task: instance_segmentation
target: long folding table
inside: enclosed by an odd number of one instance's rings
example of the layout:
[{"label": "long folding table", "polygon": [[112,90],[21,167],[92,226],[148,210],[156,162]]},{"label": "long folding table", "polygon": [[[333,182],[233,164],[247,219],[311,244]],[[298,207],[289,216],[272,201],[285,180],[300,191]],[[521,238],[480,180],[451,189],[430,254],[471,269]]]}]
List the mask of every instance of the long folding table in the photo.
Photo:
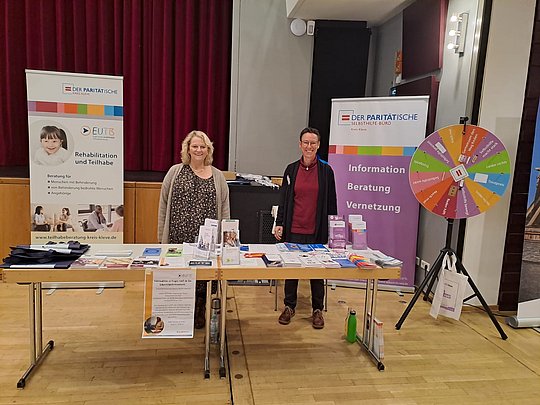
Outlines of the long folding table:
[{"label": "long folding table", "polygon": [[[384,268],[370,269],[348,268],[270,268],[221,265],[219,260],[215,266],[196,268],[196,279],[208,281],[207,292],[204,373],[205,379],[210,377],[209,357],[210,347],[210,325],[211,281],[218,280],[223,299],[220,322],[220,361],[219,374],[222,379],[226,376],[225,359],[226,313],[225,302],[228,280],[287,279],[357,279],[366,280],[364,311],[361,333],[357,333],[357,341],[369,354],[376,364],[379,370],[384,370],[384,365],[373,349],[374,335],[373,319],[375,318],[378,286],[378,280],[400,278],[401,268]],[[143,281],[146,269],[62,269],[40,268],[11,268],[2,270],[2,282],[27,285],[28,293],[30,352],[30,365],[18,382],[16,387],[24,388],[28,379],[54,347],[53,339],[43,345],[42,322],[43,307],[42,302],[42,283],[69,282]],[[158,245],[111,245],[110,249],[133,249],[136,257],[145,247]],[[99,250],[106,250],[106,245],[101,245]],[[180,268],[172,268],[169,270],[180,270]],[[368,313],[374,315],[368,318]]]},{"label": "long folding table", "polygon": [[[228,280],[272,280],[301,279],[308,280],[312,279],[357,280],[366,280],[363,319],[360,327],[361,332],[356,334],[356,342],[365,349],[377,366],[378,370],[383,371],[384,365],[381,358],[374,350],[374,338],[378,284],[379,280],[397,279],[401,278],[401,269],[397,267],[368,269],[352,268],[280,267],[267,268],[221,265],[218,269],[218,277],[224,297],[226,297],[227,285]],[[221,324],[221,336],[225,336],[226,311],[222,311]],[[221,341],[221,357],[224,353],[223,341]],[[220,375],[225,372],[220,369]]]}]

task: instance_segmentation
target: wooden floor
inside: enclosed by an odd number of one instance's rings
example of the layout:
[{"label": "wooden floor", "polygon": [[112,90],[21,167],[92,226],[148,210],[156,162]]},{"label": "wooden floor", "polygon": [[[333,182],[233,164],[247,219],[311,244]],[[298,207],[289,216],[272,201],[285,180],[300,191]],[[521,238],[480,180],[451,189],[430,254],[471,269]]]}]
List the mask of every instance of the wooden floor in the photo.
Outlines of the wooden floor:
[{"label": "wooden floor", "polygon": [[141,283],[128,283],[124,289],[109,289],[97,296],[95,290],[58,290],[51,295],[44,295],[44,342],[54,338],[56,346],[23,390],[17,390],[16,383],[29,364],[27,287],[0,283],[0,404],[257,404],[312,404],[323,405],[348,404],[540,404],[540,334],[531,329],[516,330],[503,326],[510,339],[503,341],[485,314],[475,309],[466,309],[460,322],[444,319],[435,320],[430,317],[428,305],[420,299],[399,332],[393,328],[412,295],[400,296],[394,292],[379,292],[378,316],[385,322],[385,371],[379,373],[370,358],[355,344],[347,344],[342,337],[347,306],[355,307],[360,313],[364,291],[347,288],[330,289],[324,330],[313,330],[310,321],[309,283],[301,281],[297,311],[290,326],[277,324],[278,312],[274,312],[274,296],[267,287],[238,286],[229,288],[227,311],[229,379],[219,379],[217,371],[217,348],[213,348],[210,381],[203,378],[204,343],[199,330],[194,340],[158,339],[141,339],[142,287]]}]

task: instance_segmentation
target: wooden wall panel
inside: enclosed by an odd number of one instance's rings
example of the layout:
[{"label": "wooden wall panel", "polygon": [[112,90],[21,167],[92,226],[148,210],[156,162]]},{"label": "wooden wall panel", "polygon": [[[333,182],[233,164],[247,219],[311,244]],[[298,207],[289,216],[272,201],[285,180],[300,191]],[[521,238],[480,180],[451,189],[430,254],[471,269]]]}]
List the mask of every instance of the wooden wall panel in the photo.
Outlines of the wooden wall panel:
[{"label": "wooden wall panel", "polygon": [[[13,178],[0,178],[0,259],[8,255],[10,251],[10,246],[30,243],[30,198],[29,179]],[[124,243],[157,243],[157,215],[161,183],[146,183],[124,182],[124,204],[125,208],[124,227]]]},{"label": "wooden wall panel", "polygon": [[26,244],[30,243],[30,228],[31,222],[29,188],[29,179],[22,179],[0,178],[0,247],[1,259],[10,254],[10,247],[19,244]]},{"label": "wooden wall panel", "polygon": [[136,182],[135,197],[136,201],[135,222],[135,237],[136,243],[158,243],[157,234],[157,221],[161,183],[149,182]]},{"label": "wooden wall panel", "polygon": [[136,200],[135,196],[136,184],[135,182],[124,182],[124,187],[124,243],[135,243],[135,218]]}]

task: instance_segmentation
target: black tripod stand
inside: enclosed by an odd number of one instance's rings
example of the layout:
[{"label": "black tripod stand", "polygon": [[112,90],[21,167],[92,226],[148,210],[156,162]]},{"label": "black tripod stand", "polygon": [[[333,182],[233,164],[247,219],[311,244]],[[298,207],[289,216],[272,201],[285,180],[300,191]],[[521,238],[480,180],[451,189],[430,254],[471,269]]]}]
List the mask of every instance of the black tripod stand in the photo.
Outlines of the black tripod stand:
[{"label": "black tripod stand", "polygon": [[452,230],[454,219],[447,218],[448,223],[445,246],[440,252],[432,267],[416,291],[414,296],[395,326],[398,331],[426,286],[429,282],[429,286],[424,295],[424,301],[428,300],[429,293],[432,289],[439,272],[441,269],[443,261],[446,255],[455,255],[456,259],[456,265],[458,272],[468,277],[468,283],[474,292],[474,294],[464,299],[465,302],[477,296],[484,309],[497,329],[502,339],[506,340],[507,336],[498,322],[476,286],[454,250],[450,247],[451,243]]}]

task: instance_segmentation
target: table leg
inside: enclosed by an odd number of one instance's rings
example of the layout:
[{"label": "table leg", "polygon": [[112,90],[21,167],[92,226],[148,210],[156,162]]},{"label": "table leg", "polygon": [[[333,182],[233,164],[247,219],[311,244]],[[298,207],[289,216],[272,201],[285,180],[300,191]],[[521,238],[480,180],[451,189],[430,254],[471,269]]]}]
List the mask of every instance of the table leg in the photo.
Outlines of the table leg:
[{"label": "table leg", "polygon": [[206,294],[206,298],[205,317],[206,318],[205,325],[205,351],[204,374],[204,378],[206,379],[210,378],[210,364],[209,360],[210,348],[210,328],[211,306],[211,299],[212,282],[211,280],[207,282]]},{"label": "table leg", "polygon": [[365,348],[372,359],[377,365],[378,371],[383,371],[385,367],[378,354],[373,351],[374,345],[374,336],[375,330],[374,325],[374,321],[376,310],[376,303],[378,288],[378,280],[366,280],[366,296],[364,314],[363,336],[361,338],[357,333],[357,343]]},{"label": "table leg", "polygon": [[227,305],[226,301],[227,297],[227,287],[228,283],[227,280],[220,280],[222,293],[221,298],[220,330],[220,365],[219,372],[220,378],[226,378],[225,359],[225,352],[226,330],[226,315]]},{"label": "table leg", "polygon": [[50,340],[43,349],[42,340],[42,298],[41,283],[29,283],[29,319],[30,329],[29,333],[30,343],[30,365],[23,375],[17,383],[17,388],[23,389],[32,372],[38,367],[46,356],[54,347],[54,341]]}]

